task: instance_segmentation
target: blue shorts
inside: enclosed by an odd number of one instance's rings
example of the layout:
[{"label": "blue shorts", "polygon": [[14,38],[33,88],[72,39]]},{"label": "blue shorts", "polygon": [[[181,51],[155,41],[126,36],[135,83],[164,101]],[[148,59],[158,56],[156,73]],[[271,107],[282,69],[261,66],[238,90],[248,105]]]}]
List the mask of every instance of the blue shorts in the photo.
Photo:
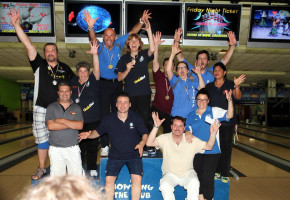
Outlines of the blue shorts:
[{"label": "blue shorts", "polygon": [[111,159],[108,159],[105,173],[107,177],[108,176],[118,176],[119,173],[123,166],[126,165],[128,169],[130,174],[134,174],[138,175],[143,176],[143,166],[142,159],[138,159],[140,158],[136,159],[122,160]]},{"label": "blue shorts", "polygon": [[40,143],[37,145],[38,149],[49,149],[49,142],[47,141],[48,142]]}]

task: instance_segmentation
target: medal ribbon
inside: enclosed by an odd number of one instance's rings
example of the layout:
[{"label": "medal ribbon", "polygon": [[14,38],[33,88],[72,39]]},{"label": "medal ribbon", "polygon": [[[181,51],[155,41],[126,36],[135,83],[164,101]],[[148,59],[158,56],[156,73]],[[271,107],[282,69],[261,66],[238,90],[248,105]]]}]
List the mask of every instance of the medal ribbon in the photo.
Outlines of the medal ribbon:
[{"label": "medal ribbon", "polygon": [[166,88],[167,96],[169,92],[169,91],[171,87],[171,85],[168,89],[167,78],[165,78]]},{"label": "medal ribbon", "polygon": [[183,82],[183,80],[181,80],[181,82],[185,90],[188,97],[189,102],[190,100],[190,99],[188,91],[188,81],[186,81],[187,85],[187,86],[186,88]]},{"label": "medal ribbon", "polygon": [[80,92],[79,87],[78,85],[78,97],[79,99],[81,95],[83,90],[84,90],[85,87],[88,81],[86,81],[83,86]]},{"label": "medal ribbon", "polygon": [[59,65],[59,64],[58,62],[56,72],[54,73],[51,66],[50,65],[48,66],[50,70],[53,75],[53,79],[55,80],[55,77],[57,73]]},{"label": "medal ribbon", "polygon": [[113,51],[111,56],[110,57],[108,49],[106,48],[108,56],[110,61],[110,65],[112,65],[113,53]]}]

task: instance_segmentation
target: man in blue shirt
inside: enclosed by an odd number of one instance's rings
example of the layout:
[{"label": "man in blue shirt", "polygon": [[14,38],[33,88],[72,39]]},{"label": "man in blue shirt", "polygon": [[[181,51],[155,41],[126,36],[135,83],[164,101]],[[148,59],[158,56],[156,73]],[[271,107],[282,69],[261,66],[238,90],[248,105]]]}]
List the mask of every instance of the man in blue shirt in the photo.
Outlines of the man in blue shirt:
[{"label": "man in blue shirt", "polygon": [[109,158],[107,164],[106,171],[105,190],[106,200],[113,200],[115,192],[115,182],[120,171],[123,166],[126,165],[131,176],[132,185],[131,194],[131,199],[140,199],[141,195],[141,185],[143,172],[142,157],[144,147],[148,137],[148,131],[141,116],[133,111],[129,110],[131,106],[129,95],[125,93],[120,93],[117,98],[116,106],[118,112],[114,112],[104,118],[97,129],[87,132],[82,132],[79,136],[79,140],[90,138],[93,139],[105,134],[109,134],[111,146],[109,153]]},{"label": "man in blue shirt", "polygon": [[[138,23],[134,26],[130,32],[123,36],[117,39],[115,31],[111,28],[107,28],[104,32],[102,36],[103,38],[103,42],[99,42],[99,47],[98,52],[99,56],[101,77],[100,78],[100,95],[101,93],[100,99],[102,118],[106,116],[112,111],[116,111],[116,99],[117,95],[122,91],[123,87],[122,81],[117,81],[117,76],[114,71],[119,60],[121,56],[121,52],[130,33],[138,33],[146,20],[150,17],[151,13],[146,9],[143,14]],[[94,41],[98,40],[96,37],[94,29],[94,25],[98,18],[93,19],[88,11],[86,11],[83,13],[88,26],[89,37],[90,41]],[[106,157],[108,154],[109,137],[106,135],[101,138],[101,144],[102,148],[101,155]]]},{"label": "man in blue shirt", "polygon": [[[210,56],[209,52],[205,50],[202,50],[198,52],[196,56],[196,60],[194,66],[191,65],[183,56],[182,52],[176,55],[179,62],[182,61],[186,62],[188,65],[190,70],[195,68],[195,66],[200,66],[201,70],[201,74],[204,81],[205,85],[209,83],[214,81],[213,71],[213,67],[212,65],[209,69],[208,66],[210,60]],[[229,42],[226,43],[229,45],[229,48],[223,57],[219,62],[221,62],[225,65],[229,62],[232,56],[237,42],[236,39],[234,32],[231,31],[227,32]],[[180,27],[175,33],[174,38],[174,42],[178,43],[179,44],[181,33],[182,35],[182,30]],[[192,74],[193,76],[197,78],[197,77],[193,72]]]}]

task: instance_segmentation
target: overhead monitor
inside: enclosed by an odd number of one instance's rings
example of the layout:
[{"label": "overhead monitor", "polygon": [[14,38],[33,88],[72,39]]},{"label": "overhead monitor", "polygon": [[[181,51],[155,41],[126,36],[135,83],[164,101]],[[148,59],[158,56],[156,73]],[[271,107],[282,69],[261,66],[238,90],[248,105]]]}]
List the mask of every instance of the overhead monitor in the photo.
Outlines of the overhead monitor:
[{"label": "overhead monitor", "polygon": [[[165,40],[165,44],[172,44],[175,30],[182,26],[182,2],[157,2],[153,1],[151,2],[129,1],[125,1],[125,32],[128,33],[133,28],[135,24],[139,22],[139,20],[142,15],[144,10],[149,10],[151,14],[152,19],[150,19],[151,28],[153,33],[159,30],[162,34],[162,39]],[[142,41],[146,44],[148,44],[147,35],[145,31],[141,31],[140,34]]]},{"label": "overhead monitor", "polygon": [[86,21],[82,18],[84,18],[83,11],[88,10],[92,18],[99,17],[94,26],[95,33],[97,37],[101,40],[101,36],[106,28],[111,28],[115,30],[117,36],[122,35],[122,0],[109,1],[105,1],[97,0],[99,1],[91,0],[64,0],[65,12],[64,16],[65,30],[65,43],[89,43],[88,34],[88,27]]},{"label": "overhead monitor", "polygon": [[56,42],[55,32],[54,13],[54,0],[17,0],[19,1],[11,0],[5,0],[2,2],[0,2],[0,42],[14,42],[18,41],[14,27],[11,24],[10,18],[9,18],[8,14],[11,10],[15,9],[20,11],[20,24],[25,33],[29,36],[32,42]]},{"label": "overhead monitor", "polygon": [[250,47],[273,48],[290,48],[290,6],[254,6],[253,4],[251,11],[250,23],[249,30],[249,36],[247,46]]},{"label": "overhead monitor", "polygon": [[239,39],[240,26],[241,12],[241,5],[233,4],[209,4],[189,3],[185,3],[185,7],[184,38],[183,45],[206,46],[226,46],[228,41],[227,34],[228,31],[234,31],[238,43]]}]

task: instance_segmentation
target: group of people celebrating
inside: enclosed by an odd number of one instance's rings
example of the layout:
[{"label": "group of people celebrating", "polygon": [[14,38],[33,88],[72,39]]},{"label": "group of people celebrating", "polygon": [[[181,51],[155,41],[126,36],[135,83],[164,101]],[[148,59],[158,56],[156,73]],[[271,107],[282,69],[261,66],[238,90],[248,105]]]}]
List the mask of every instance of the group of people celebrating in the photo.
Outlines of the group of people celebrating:
[{"label": "group of people celebrating", "polygon": [[[115,182],[120,170],[124,165],[128,167],[132,182],[131,193],[131,199],[140,199],[141,193],[141,184],[143,173],[142,158],[144,146],[158,147],[162,149],[163,157],[162,171],[163,176],[160,182],[160,190],[164,199],[174,199],[174,187],[181,184],[188,192],[187,199],[212,199],[214,194],[214,181],[215,175],[220,177],[224,182],[228,181],[230,165],[232,138],[236,122],[234,108],[233,99],[239,99],[243,96],[240,87],[246,77],[242,75],[232,81],[226,78],[227,71],[225,66],[229,61],[234,51],[236,40],[233,32],[228,32],[229,48],[222,60],[209,68],[210,54],[204,50],[197,53],[194,65],[190,64],[183,56],[180,44],[182,30],[178,28],[175,32],[170,56],[160,65],[158,59],[158,48],[162,43],[161,32],[152,33],[150,22],[151,14],[148,10],[144,11],[139,21],[128,34],[117,38],[114,29],[108,28],[104,31],[102,43],[95,36],[94,25],[99,18],[93,19],[88,11],[83,12],[84,19],[87,23],[91,50],[86,53],[92,54],[93,60],[93,69],[90,75],[90,65],[87,61],[79,62],[76,66],[77,77],[68,66],[58,60],[58,50],[56,44],[49,43],[44,46],[44,60],[39,54],[29,38],[24,32],[20,25],[21,16],[18,10],[10,10],[9,16],[19,39],[25,46],[35,77],[33,123],[33,131],[38,148],[39,167],[31,179],[35,180],[40,179],[46,172],[45,165],[47,154],[49,154],[52,176],[64,176],[68,174],[83,176],[82,164],[86,161],[89,176],[97,176],[96,163],[98,148],[98,137],[101,136],[102,155],[109,155],[106,169],[105,194],[107,200],[114,199]],[[149,61],[154,61],[152,70],[156,88],[155,98],[150,108],[151,92],[148,67]],[[147,32],[149,43],[149,49],[143,49],[143,43],[138,33],[142,28]],[[159,126],[163,126],[163,134],[157,136]],[[124,47],[127,53],[121,56],[121,52]],[[176,56],[179,63],[173,63]]]}]

